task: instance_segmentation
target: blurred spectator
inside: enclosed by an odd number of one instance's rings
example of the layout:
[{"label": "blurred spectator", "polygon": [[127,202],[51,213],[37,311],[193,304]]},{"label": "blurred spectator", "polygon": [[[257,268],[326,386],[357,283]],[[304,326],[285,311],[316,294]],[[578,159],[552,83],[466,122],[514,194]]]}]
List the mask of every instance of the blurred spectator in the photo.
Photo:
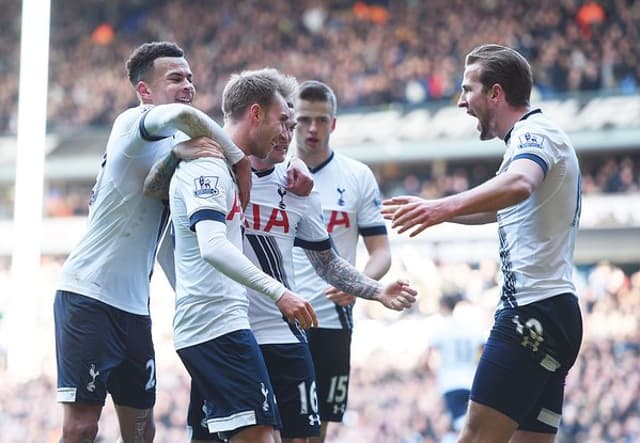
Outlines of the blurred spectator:
[{"label": "blurred spectator", "polygon": [[596,1],[588,1],[578,8],[576,16],[579,25],[584,38],[591,38],[592,34],[592,28],[602,25],[606,18],[604,8]]},{"label": "blurred spectator", "polygon": [[[495,174],[498,161],[493,159],[479,159],[472,161],[449,161],[443,170],[434,174],[430,162],[412,162],[393,169],[392,173],[386,173],[382,171],[392,169],[386,164],[373,166],[374,172],[385,178],[380,181],[381,192],[386,197],[403,194],[418,194],[425,198],[435,198],[463,191],[483,182]],[[634,193],[640,191],[640,152],[634,152],[625,155],[603,153],[580,156],[583,192],[586,195],[620,193]]]},{"label": "blurred spectator", "polygon": [[[345,424],[330,431],[327,443],[441,443],[451,424],[438,388],[436,374],[427,363],[429,331],[437,330],[437,306],[439,298],[450,291],[461,293],[481,314],[473,314],[476,320],[485,316],[488,326],[498,296],[495,292],[497,268],[494,264],[432,263],[423,251],[415,251],[414,266],[407,269],[410,280],[434,284],[420,295],[436,303],[423,303],[416,309],[388,318],[386,312],[370,308],[370,303],[356,304],[357,319],[354,340],[354,362],[350,407],[345,416]],[[575,271],[585,324],[585,335],[581,353],[574,369],[567,380],[563,420],[557,439],[558,443],[593,443],[612,442],[631,443],[640,441],[640,280],[640,265],[627,265],[623,268],[611,263],[604,262]],[[62,412],[50,414],[55,408],[54,358],[49,354],[43,367],[48,369],[40,378],[18,385],[0,367],[0,425],[3,443],[57,442]],[[189,388],[188,379],[171,346],[171,310],[172,297],[170,288],[156,285],[154,289],[155,308],[154,335],[158,344],[157,351],[159,382],[156,417],[158,443],[186,440],[185,420]],[[52,291],[49,297],[41,297],[40,312],[35,313],[42,320],[43,349],[54,352],[50,314]],[[105,409],[98,441],[115,441],[118,433],[114,409],[110,406]],[[45,286],[55,284],[61,260],[48,258],[43,264]],[[8,262],[1,262],[0,276],[8,270]],[[3,299],[0,293],[0,310]]]},{"label": "blurred spectator", "polygon": [[[464,53],[481,42],[494,41],[516,47],[530,59],[541,98],[554,98],[571,91],[599,91],[635,94],[640,86],[640,3],[620,0],[578,2],[549,0],[517,2],[498,0],[469,4],[463,0],[408,1],[402,2],[328,0],[324,2],[275,0],[266,8],[258,8],[249,0],[219,0],[213,13],[211,3],[205,0],[137,0],[133,2],[102,2],[98,0],[52,0],[52,15],[48,106],[49,130],[109,124],[119,110],[137,101],[122,79],[123,64],[129,50],[144,40],[169,39],[181,43],[202,76],[196,79],[199,91],[195,105],[220,118],[221,89],[230,72],[272,64],[303,79],[316,78],[329,82],[342,99],[339,107],[346,109],[397,102],[413,106],[429,101],[444,100],[451,102],[458,93]],[[4,80],[0,85],[0,133],[15,133],[18,94],[20,2],[0,0],[3,37],[0,41],[0,71]],[[495,162],[478,162],[478,167],[451,165],[444,175],[425,175],[424,170],[414,171],[403,186],[398,175],[383,186],[387,194],[409,191],[433,198],[470,187],[494,173]],[[602,155],[583,161],[585,194],[635,192],[640,188],[640,162],[636,153],[623,160],[618,154],[603,160]],[[87,214],[85,190],[73,188],[47,192],[44,215]],[[3,187],[0,191],[0,219],[11,217],[13,203],[10,190]],[[589,28],[589,37],[585,39],[584,26]]]},{"label": "blurred spectator", "polygon": [[[431,162],[414,162],[406,164],[387,163],[371,165],[379,180],[381,191],[384,197],[407,194],[420,195],[425,198],[436,198],[463,191],[475,186],[493,176],[498,163],[496,159],[481,159],[477,160],[451,160],[434,167]],[[634,152],[622,155],[600,152],[600,153],[581,156],[582,186],[584,195],[614,194],[635,193],[640,192],[640,152]],[[43,213],[45,217],[62,217],[88,214],[88,200],[94,181],[66,181],[58,180],[47,184],[45,189]],[[8,186],[0,186],[0,220],[11,218],[13,213],[13,188]]]},{"label": "blurred spectator", "polygon": [[[592,2],[542,0],[537,2],[443,0],[391,2],[361,2],[366,13],[358,17],[355,1],[272,0],[266,8],[247,0],[186,0],[137,0],[133,2],[103,2],[99,0],[52,0],[52,15],[48,107],[49,129],[108,124],[118,110],[137,102],[121,79],[127,52],[144,40],[173,39],[183,46],[199,73],[196,104],[218,118],[222,86],[231,72],[271,64],[302,79],[318,78],[334,86],[343,110],[395,102],[417,105],[428,101],[453,99],[458,93],[464,54],[476,44],[492,41],[516,47],[530,59],[541,98],[555,98],[572,91],[638,94],[640,83],[640,1],[611,0]],[[558,443],[640,442],[640,271],[604,262],[578,273],[584,281],[580,293],[585,319],[585,344],[574,370],[568,379],[563,422]],[[370,352],[354,365],[351,404],[343,427],[335,428],[328,442],[438,443],[450,426],[434,375],[418,350],[392,360],[393,347],[369,342]],[[0,361],[0,428],[3,442],[56,442],[61,419],[55,406],[55,382],[49,373],[22,385],[11,382]],[[421,324],[428,328],[444,287],[456,287],[489,315],[496,300],[496,264],[433,264],[415,252],[405,265],[411,279],[422,284],[420,305],[395,324]],[[386,196],[410,192],[433,198],[472,187],[494,173],[496,160],[445,163],[442,171],[427,164],[375,166]],[[171,349],[170,318],[154,319],[172,361],[160,368],[157,413],[158,443],[186,440],[184,425],[188,390],[187,378]],[[16,133],[21,2],[0,0],[2,36],[0,40],[0,134]],[[600,153],[581,156],[585,195],[640,191],[640,156],[633,154]],[[91,183],[48,184],[43,212],[48,216],[86,214]],[[361,302],[356,309],[363,327],[369,321],[389,334],[392,319],[370,305]],[[118,432],[113,408],[106,408],[99,441],[115,441]],[[13,211],[13,187],[0,186],[0,219],[10,217]],[[424,349],[420,334],[405,334],[398,340],[385,340],[403,349]],[[40,317],[45,328],[50,317],[50,297],[42,297]],[[48,262],[48,280],[56,281],[60,263]],[[0,262],[0,282],[8,279],[8,262]],[[167,289],[152,301],[173,299]],[[42,345],[53,353],[52,337]],[[50,354],[47,366],[51,372],[56,365]],[[586,14],[584,8],[591,3],[595,15]],[[0,293],[0,312],[6,307]],[[395,173],[382,174],[383,167]]]},{"label": "blurred spectator", "polygon": [[[196,79],[200,92],[196,105],[219,118],[221,90],[230,72],[271,64],[302,79],[316,78],[331,84],[342,99],[341,109],[398,102],[412,105],[433,100],[450,100],[458,93],[464,54],[477,44],[490,41],[518,48],[529,58],[543,99],[576,90],[635,93],[640,77],[640,3],[621,0],[579,2],[547,0],[518,2],[495,0],[470,4],[464,0],[449,0],[389,2],[329,0],[325,2],[274,0],[265,8],[249,0],[220,0],[213,5],[206,0],[138,0],[134,2],[111,2],[68,0],[53,0],[49,78],[49,128],[109,124],[117,111],[137,101],[121,80],[124,61],[128,52],[142,41],[165,39],[178,41],[202,76]],[[19,68],[19,1],[1,0],[3,38],[0,44],[0,72],[5,80],[0,87],[0,133],[14,132]]]}]

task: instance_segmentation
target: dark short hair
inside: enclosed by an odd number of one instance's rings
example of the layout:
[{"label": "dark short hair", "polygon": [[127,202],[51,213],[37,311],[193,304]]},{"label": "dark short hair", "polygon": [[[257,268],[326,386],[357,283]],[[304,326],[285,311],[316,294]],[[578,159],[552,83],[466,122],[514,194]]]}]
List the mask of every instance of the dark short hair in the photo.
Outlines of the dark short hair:
[{"label": "dark short hair", "polygon": [[495,84],[500,84],[505,92],[507,102],[514,107],[528,106],[533,82],[531,68],[527,60],[516,50],[504,46],[493,44],[485,44],[475,48],[466,56],[465,65],[480,64],[480,81],[485,91]]},{"label": "dark short hair", "polygon": [[166,57],[184,57],[184,51],[173,42],[160,41],[162,42],[151,42],[143,44],[134,50],[126,63],[127,74],[130,82],[135,86],[140,80],[149,80],[149,75],[152,71],[154,66],[154,62],[157,58]]},{"label": "dark short hair", "polygon": [[298,83],[295,77],[284,74],[273,68],[264,68],[257,70],[245,70],[238,74],[233,74],[223,90],[222,107],[223,113],[225,117],[234,120],[240,119],[251,105],[256,103],[265,108],[272,104],[275,93],[280,93],[287,103],[291,102],[297,90]]},{"label": "dark short hair", "polygon": [[313,102],[321,102],[328,103],[330,107],[331,115],[335,116],[337,112],[337,100],[334,91],[329,86],[322,82],[315,80],[308,80],[301,84],[298,91],[298,99]]}]

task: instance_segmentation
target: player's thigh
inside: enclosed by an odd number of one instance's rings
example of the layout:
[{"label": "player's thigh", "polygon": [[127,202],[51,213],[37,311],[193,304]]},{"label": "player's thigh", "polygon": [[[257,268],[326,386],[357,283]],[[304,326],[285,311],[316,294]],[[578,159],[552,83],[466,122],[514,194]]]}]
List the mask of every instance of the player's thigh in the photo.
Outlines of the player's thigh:
[{"label": "player's thigh", "polygon": [[229,440],[230,443],[276,443],[276,439],[274,437],[274,432],[272,427],[263,425],[256,425],[252,426],[249,426],[242,429],[233,435]]},{"label": "player's thigh", "polygon": [[517,422],[494,408],[470,400],[466,420],[459,438],[458,443],[507,443],[518,426]]},{"label": "player's thigh", "polygon": [[517,345],[496,340],[490,337],[486,344],[477,368],[471,391],[469,407],[462,434],[461,442],[507,442],[512,434],[525,419],[538,400],[540,392],[544,389],[551,376],[549,372],[530,361],[528,352]]},{"label": "player's thigh", "polygon": [[500,412],[518,423],[521,430],[548,433],[556,433],[562,407],[564,380],[577,355],[582,335],[581,321],[575,297],[554,297],[554,298],[519,308],[499,311],[496,315],[496,321],[484,349],[475,375],[471,393],[471,400]]},{"label": "player's thigh", "polygon": [[179,355],[192,379],[192,391],[195,387],[197,396],[193,395],[190,402],[188,423],[195,434],[202,431],[202,419],[206,424],[209,435],[219,433],[222,437],[230,438],[245,427],[262,425],[279,428],[281,423],[274,393],[261,352],[250,330],[239,330],[224,335],[210,341],[178,350]]},{"label": "player's thigh", "polygon": [[511,438],[510,443],[555,443],[555,434],[533,432],[517,430]]},{"label": "player's thigh", "polygon": [[188,439],[192,442],[218,442],[223,443],[224,439],[220,438],[217,432],[210,432],[207,423],[207,409],[205,401],[205,395],[200,392],[192,379],[191,383],[189,403],[187,415],[187,423]]},{"label": "player's thigh", "polygon": [[314,366],[307,343],[294,343],[292,344],[264,344],[260,346],[262,351],[276,397],[283,426],[279,433],[284,439],[303,438],[320,435],[320,421]]},{"label": "player's thigh", "polygon": [[334,329],[312,328],[307,332],[312,356],[316,373],[318,399],[321,421],[341,422],[347,406],[350,371],[350,360],[351,330],[345,329]]},{"label": "player's thigh", "polygon": [[[156,398],[156,376],[155,353],[152,337],[150,317],[126,313],[127,324],[126,345],[127,352],[122,362],[113,370],[108,382],[108,389],[112,396],[114,404],[142,411],[153,408]],[[151,421],[153,417],[148,417],[146,421]]]},{"label": "player's thigh", "polygon": [[[538,441],[535,434],[539,434],[539,439],[546,434],[552,436],[556,434],[560,425],[562,414],[566,373],[562,372],[561,373],[553,374],[541,390],[540,394],[536,399],[532,399],[532,406],[529,411],[520,421],[519,431],[523,431],[525,437],[520,437],[532,439],[531,441]],[[528,436],[529,433],[533,433],[533,436]]]},{"label": "player's thigh", "polygon": [[122,362],[126,355],[126,344],[119,332],[122,328],[121,319],[113,314],[115,309],[101,302],[82,295],[64,291],[56,291],[54,307],[57,371],[57,401],[63,403],[91,403],[103,406],[106,398],[107,386],[112,370]]},{"label": "player's thigh", "polygon": [[529,314],[542,319],[541,323],[545,325],[543,332],[544,343],[540,348],[546,356],[538,355],[540,362],[538,367],[542,367],[551,373],[545,385],[539,390],[537,398],[531,398],[532,406],[526,415],[521,419],[519,431],[523,431],[519,438],[525,438],[531,441],[544,441],[557,433],[561,421],[564,396],[565,379],[577,357],[581,342],[582,334],[582,320],[576,297],[571,295],[555,297],[533,305]]}]

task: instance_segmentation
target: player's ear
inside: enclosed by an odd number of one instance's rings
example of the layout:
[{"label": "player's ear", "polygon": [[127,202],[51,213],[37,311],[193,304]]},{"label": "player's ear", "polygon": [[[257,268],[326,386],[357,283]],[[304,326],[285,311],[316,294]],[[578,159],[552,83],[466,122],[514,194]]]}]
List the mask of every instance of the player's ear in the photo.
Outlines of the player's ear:
[{"label": "player's ear", "polygon": [[252,120],[259,121],[261,120],[263,114],[263,110],[261,105],[257,103],[253,103],[249,108],[249,113],[252,119]]},{"label": "player's ear", "polygon": [[152,101],[152,93],[149,87],[145,82],[141,80],[136,84],[135,89],[141,99],[143,103],[151,103]]},{"label": "player's ear", "polygon": [[505,96],[504,90],[500,84],[498,83],[494,83],[490,89],[489,99],[496,100],[500,98],[500,97],[504,98]]},{"label": "player's ear", "polygon": [[331,128],[330,131],[333,132],[336,126],[336,120],[338,120],[334,117],[333,116],[331,124]]}]

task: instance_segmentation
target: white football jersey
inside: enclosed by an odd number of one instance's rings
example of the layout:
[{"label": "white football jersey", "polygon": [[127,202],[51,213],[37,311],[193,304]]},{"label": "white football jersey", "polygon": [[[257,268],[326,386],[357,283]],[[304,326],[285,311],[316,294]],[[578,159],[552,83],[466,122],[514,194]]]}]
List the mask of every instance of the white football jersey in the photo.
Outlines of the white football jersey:
[{"label": "white football jersey", "polygon": [[[324,226],[319,193],[314,190],[309,197],[301,197],[286,191],[286,168],[284,164],[279,164],[273,169],[253,174],[250,203],[245,214],[244,254],[258,267],[267,274],[282,282],[287,288],[294,290],[293,250],[294,244],[313,250],[325,250],[331,247],[328,234]],[[286,321],[273,301],[261,293],[248,289],[250,303],[249,314],[251,328],[259,344],[297,343],[306,340],[302,331]]]},{"label": "white football jersey", "polygon": [[433,334],[430,339],[430,345],[438,350],[439,358],[439,364],[436,369],[436,377],[439,390],[443,393],[459,389],[470,389],[472,384],[475,372],[479,359],[481,347],[485,340],[485,333],[481,325],[477,323],[481,316],[471,317],[465,321],[458,319],[453,315],[438,318]]},{"label": "white football jersey", "polygon": [[[172,177],[170,187],[170,198],[171,218],[174,230],[176,286],[176,302],[174,320],[174,342],[176,350],[208,341],[227,333],[242,329],[250,329],[247,315],[248,303],[245,287],[226,276],[201,257],[195,226],[198,221],[213,220],[226,224],[227,239],[241,251],[242,245],[242,213],[234,180],[225,160],[213,158],[203,158],[187,162],[181,162]],[[218,251],[223,255],[226,251]]]},{"label": "white football jersey", "polygon": [[[380,211],[381,200],[378,186],[372,171],[363,163],[333,152],[327,161],[315,168],[311,168],[315,187],[319,192],[327,230],[340,256],[355,266],[358,236],[379,235],[386,234],[386,226]],[[317,315],[320,328],[341,329],[352,328],[351,307],[340,307],[326,298],[325,291],[328,284],[317,275],[302,249],[295,247],[294,254],[296,292],[310,301]]]},{"label": "white football jersey", "polygon": [[119,115],[115,121],[107,145],[104,160],[91,196],[87,231],[67,259],[63,268],[59,289],[85,295],[127,312],[142,315],[149,315],[149,284],[159,237],[168,219],[169,209],[165,202],[143,196],[143,183],[152,165],[167,154],[175,143],[186,138],[181,132],[167,138],[157,138],[149,136],[144,128],[144,117],[151,106],[141,106],[127,110]]},{"label": "white football jersey", "polygon": [[500,210],[497,214],[499,233],[502,280],[501,299],[503,308],[527,304],[565,293],[576,293],[572,278],[574,248],[581,208],[581,187],[579,166],[575,150],[566,134],[543,115],[539,109],[534,109],[524,116],[505,137],[507,148],[497,175],[505,172],[513,160],[524,158],[534,161],[543,169],[545,176],[542,182],[531,196],[518,204]]}]

